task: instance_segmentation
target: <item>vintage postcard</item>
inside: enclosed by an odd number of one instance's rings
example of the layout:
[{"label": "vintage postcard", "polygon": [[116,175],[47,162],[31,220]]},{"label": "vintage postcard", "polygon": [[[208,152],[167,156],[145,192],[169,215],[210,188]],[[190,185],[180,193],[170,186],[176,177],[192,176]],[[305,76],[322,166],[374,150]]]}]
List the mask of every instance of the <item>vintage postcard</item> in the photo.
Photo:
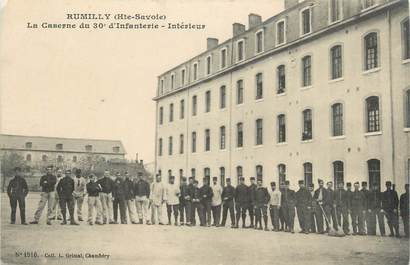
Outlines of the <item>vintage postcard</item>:
[{"label": "vintage postcard", "polygon": [[0,0],[0,214],[0,264],[104,264],[287,265],[348,264],[409,265],[410,99],[410,34],[409,0],[72,0]]}]

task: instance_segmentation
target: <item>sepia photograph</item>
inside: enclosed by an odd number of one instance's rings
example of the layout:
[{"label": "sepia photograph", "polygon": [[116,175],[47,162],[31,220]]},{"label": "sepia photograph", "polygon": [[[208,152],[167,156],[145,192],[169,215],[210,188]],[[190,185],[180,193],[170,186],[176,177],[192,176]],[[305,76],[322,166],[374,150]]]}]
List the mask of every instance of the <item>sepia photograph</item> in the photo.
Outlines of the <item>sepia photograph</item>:
[{"label": "sepia photograph", "polygon": [[409,265],[410,102],[410,45],[409,0],[35,0],[0,0],[0,264],[15,265],[53,264],[236,265]]}]

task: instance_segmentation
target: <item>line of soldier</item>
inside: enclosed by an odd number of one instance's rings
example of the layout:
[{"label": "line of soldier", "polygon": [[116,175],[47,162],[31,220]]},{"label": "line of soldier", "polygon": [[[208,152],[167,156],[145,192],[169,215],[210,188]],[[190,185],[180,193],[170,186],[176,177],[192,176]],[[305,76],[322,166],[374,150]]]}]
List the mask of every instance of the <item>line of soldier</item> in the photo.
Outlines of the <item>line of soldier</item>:
[{"label": "line of soldier", "polygon": [[[132,224],[142,224],[145,218],[146,224],[162,224],[162,206],[166,203],[168,222],[169,226],[174,216],[174,225],[196,226],[197,216],[201,226],[213,226],[225,226],[229,211],[232,228],[238,228],[242,218],[242,228],[251,228],[268,230],[268,208],[273,230],[294,233],[294,220],[297,213],[301,233],[316,233],[323,234],[331,229],[342,229],[346,236],[350,234],[350,218],[354,235],[376,235],[377,223],[381,236],[385,236],[384,217],[386,217],[391,236],[400,237],[398,215],[402,217],[405,235],[409,236],[408,190],[410,185],[405,185],[406,192],[400,196],[400,200],[390,181],[386,181],[386,191],[380,193],[377,182],[369,191],[366,182],[362,182],[362,190],[358,182],[354,183],[354,190],[351,184],[338,183],[336,191],[332,189],[334,183],[328,182],[325,189],[323,180],[318,180],[319,187],[315,190],[313,184],[306,186],[303,180],[298,182],[300,189],[296,192],[289,188],[290,182],[286,181],[277,188],[276,183],[271,181],[269,190],[262,185],[262,179],[250,178],[251,185],[247,186],[242,176],[237,187],[233,187],[228,177],[224,187],[219,185],[217,176],[212,179],[212,186],[205,177],[202,186],[198,187],[199,182],[192,177],[188,179],[182,177],[180,185],[175,184],[175,177],[171,176],[168,184],[162,183],[160,174],[156,176],[155,181],[150,185],[140,176],[131,180],[126,171],[123,176],[118,172],[113,177],[107,169],[99,180],[91,173],[88,184],[78,169],[73,179],[70,170],[66,170],[63,178],[61,170],[57,170],[57,177],[52,174],[52,166],[40,180],[42,191],[38,208],[31,223],[37,225],[42,212],[48,202],[47,224],[51,225],[51,220],[61,214],[62,224],[67,224],[66,213],[67,207],[70,215],[70,224],[79,225],[74,219],[74,210],[76,203],[78,220],[82,221],[82,204],[86,193],[88,197],[88,221],[91,226],[94,222],[94,210],[96,210],[96,224],[117,224],[119,210],[120,223],[127,224],[127,214]],[[27,183],[21,176],[21,168],[15,168],[15,176],[10,182],[7,190],[10,200],[11,210],[11,224],[15,223],[17,202],[20,208],[21,222],[25,224],[25,198],[28,193]],[[246,226],[247,212],[250,220],[250,225]],[[151,209],[151,218],[148,218],[148,209]]]}]

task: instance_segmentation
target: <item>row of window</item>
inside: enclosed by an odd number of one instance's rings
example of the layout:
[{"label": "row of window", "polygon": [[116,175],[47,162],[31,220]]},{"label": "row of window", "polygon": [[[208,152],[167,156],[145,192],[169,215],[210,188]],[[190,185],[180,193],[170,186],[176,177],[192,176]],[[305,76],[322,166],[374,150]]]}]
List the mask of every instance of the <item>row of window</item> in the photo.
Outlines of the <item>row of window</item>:
[{"label": "row of window", "polygon": [[[59,163],[61,163],[65,161],[63,155],[57,155],[56,157],[56,161]],[[31,162],[32,160],[32,155],[30,154],[26,154],[25,160],[28,162]],[[48,155],[44,155],[46,154],[42,155],[42,159],[40,159],[44,162],[48,162],[49,160],[49,159]],[[72,158],[71,162],[75,163],[78,162],[78,158],[75,154]],[[90,161],[92,160],[92,157],[89,156],[88,158],[87,156],[87,160]],[[100,158],[104,161],[105,161],[105,158],[103,157]]]},{"label": "row of window", "polygon": [[[90,152],[93,150],[93,146],[91,145],[85,145],[85,151]],[[26,142],[25,144],[25,148],[27,149],[31,149],[33,145],[32,142]],[[118,146],[113,146],[112,149],[114,153],[119,153],[120,149],[120,147]],[[58,150],[63,150],[63,144],[59,144],[61,143],[57,144],[56,143],[55,149]]]},{"label": "row of window", "polygon": [[[371,32],[364,37],[365,53],[364,60],[365,70],[370,70],[379,67],[379,61],[378,34],[375,32]],[[330,48],[330,79],[335,80],[343,77],[343,68],[342,45],[336,45]],[[312,55],[306,55],[301,60],[301,85],[304,87],[312,86]],[[277,66],[276,71],[277,82],[276,85],[276,91],[277,95],[286,93],[286,66],[284,64]],[[263,78],[263,73],[257,73],[255,77],[255,85],[256,89],[255,94],[255,100],[259,100],[263,98],[264,91]],[[241,79],[236,81],[236,104],[244,104],[244,81]],[[219,92],[219,108],[222,109],[226,108],[227,95],[226,86],[221,86]],[[205,92],[205,112],[211,112],[211,91],[209,90]],[[192,97],[192,116],[196,116],[198,103],[197,94]],[[184,119],[185,113],[185,100],[180,100],[180,119]],[[169,104],[169,122],[174,121],[174,103]],[[406,37],[406,43],[407,59],[410,59],[410,37]],[[162,106],[159,109],[159,124],[163,124],[164,118],[164,110]],[[408,32],[409,20],[407,19],[403,24]]]},{"label": "row of window", "polygon": [[[368,133],[375,133],[381,131],[380,101],[378,96],[371,96],[365,99],[365,109],[366,131]],[[344,103],[333,103],[330,110],[331,114],[331,136],[336,137],[345,136],[344,109]],[[312,109],[306,109],[302,111],[302,124],[301,141],[313,140],[313,114]],[[277,143],[287,143],[287,129],[286,114],[280,114],[276,116],[277,123],[276,127],[277,135]],[[263,145],[263,119],[257,119],[255,122],[255,145]],[[242,122],[236,123],[236,147],[239,148],[243,147],[244,143],[244,126]],[[406,92],[405,101],[406,107],[405,124],[406,128],[410,128],[410,88]],[[226,127],[222,125],[219,129],[219,146],[220,150],[224,150],[226,147]],[[210,129],[205,129],[204,134],[204,151],[210,151],[211,145],[211,136]],[[191,134],[191,152],[193,153],[197,152],[197,132],[194,130]],[[180,133],[179,140],[179,154],[184,154],[184,135]],[[168,155],[173,155],[173,137],[169,135],[168,142]],[[158,155],[162,157],[163,151],[163,139],[160,137],[158,147]]]},{"label": "row of window", "polygon": [[[364,38],[364,58],[363,69],[366,71],[379,67],[379,57],[378,36],[376,32],[368,33]],[[342,47],[338,45],[331,49],[331,79],[342,78]],[[409,19],[405,19],[401,24],[402,38],[402,56],[403,60],[410,59],[410,40]],[[304,35],[311,32],[311,8],[307,7],[301,11],[301,34]],[[302,59],[303,74],[302,75],[302,86],[311,86],[311,56]],[[286,41],[286,25],[285,20],[277,21],[276,28],[276,45],[283,45]],[[263,29],[256,32],[255,37],[255,52],[259,53],[263,52],[264,46],[264,31]],[[245,40],[241,39],[236,42],[236,61],[238,62],[245,59]],[[331,12],[333,19],[339,20],[341,0],[331,0],[330,6],[336,11]],[[227,47],[221,49],[220,54],[220,69],[227,67]],[[206,58],[206,75],[212,74],[212,54]],[[198,62],[195,62],[192,69],[194,82],[198,79]],[[182,87],[186,82],[186,69],[181,69],[181,81]],[[175,89],[175,73],[171,73],[171,90]],[[164,79],[161,79],[160,87],[161,89],[160,95],[164,90]],[[284,69],[279,69],[284,75]],[[281,89],[279,85],[278,90]]]},{"label": "row of window", "polygon": [[[381,182],[380,165],[380,160],[376,159],[370,159],[366,162],[367,166],[367,169],[369,186],[371,187],[375,184],[380,187]],[[332,162],[333,182],[336,188],[339,183],[345,183],[345,166],[343,161],[337,160]],[[306,162],[302,164],[303,170],[303,179],[307,185],[314,183],[313,166],[312,162]],[[277,177],[278,178],[272,181],[277,181],[277,183],[284,183],[287,179],[287,168],[286,164],[281,163],[276,166]],[[263,180],[264,176],[263,169],[263,165],[255,165],[255,177]],[[225,184],[225,180],[226,172],[225,167],[219,167],[219,179],[222,186],[226,185]],[[236,166],[236,178],[238,184],[240,179],[243,175],[243,166]],[[209,167],[205,167],[203,170],[203,177],[210,180],[211,176],[211,171]],[[190,173],[192,178],[196,178],[196,169],[192,168]],[[183,169],[179,169],[179,174],[180,180],[184,175]],[[172,170],[168,170],[168,177],[173,176]],[[162,174],[160,169],[157,174]],[[410,167],[410,158],[408,161]]]}]

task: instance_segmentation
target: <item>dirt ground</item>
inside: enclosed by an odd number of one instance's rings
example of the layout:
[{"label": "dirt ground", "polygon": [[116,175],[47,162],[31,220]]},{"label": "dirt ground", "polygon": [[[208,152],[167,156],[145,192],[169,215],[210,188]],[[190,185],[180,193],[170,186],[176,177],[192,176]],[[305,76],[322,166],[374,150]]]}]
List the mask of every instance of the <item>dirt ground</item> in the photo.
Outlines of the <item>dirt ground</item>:
[{"label": "dirt ground", "polygon": [[[269,232],[246,229],[217,228],[134,225],[118,225],[90,226],[83,222],[78,226],[62,226],[55,220],[52,226],[45,225],[45,211],[39,225],[32,225],[26,226],[9,224],[9,217],[10,211],[8,197],[2,193],[1,200],[1,264],[168,264],[216,264],[220,265],[231,264],[250,264],[254,265],[267,264],[303,264],[307,265],[326,264],[372,264],[379,265],[392,264],[396,265],[408,264],[409,256],[409,240],[375,236],[351,236],[339,238],[313,234],[308,235],[277,232]],[[30,194],[26,200],[27,208],[26,212],[28,221],[32,220],[39,198],[39,194]],[[101,258],[89,257],[89,254],[110,255]],[[83,255],[79,257],[66,257],[71,254]],[[84,213],[87,214],[87,206],[84,204]],[[17,223],[21,222],[17,216]]]}]

